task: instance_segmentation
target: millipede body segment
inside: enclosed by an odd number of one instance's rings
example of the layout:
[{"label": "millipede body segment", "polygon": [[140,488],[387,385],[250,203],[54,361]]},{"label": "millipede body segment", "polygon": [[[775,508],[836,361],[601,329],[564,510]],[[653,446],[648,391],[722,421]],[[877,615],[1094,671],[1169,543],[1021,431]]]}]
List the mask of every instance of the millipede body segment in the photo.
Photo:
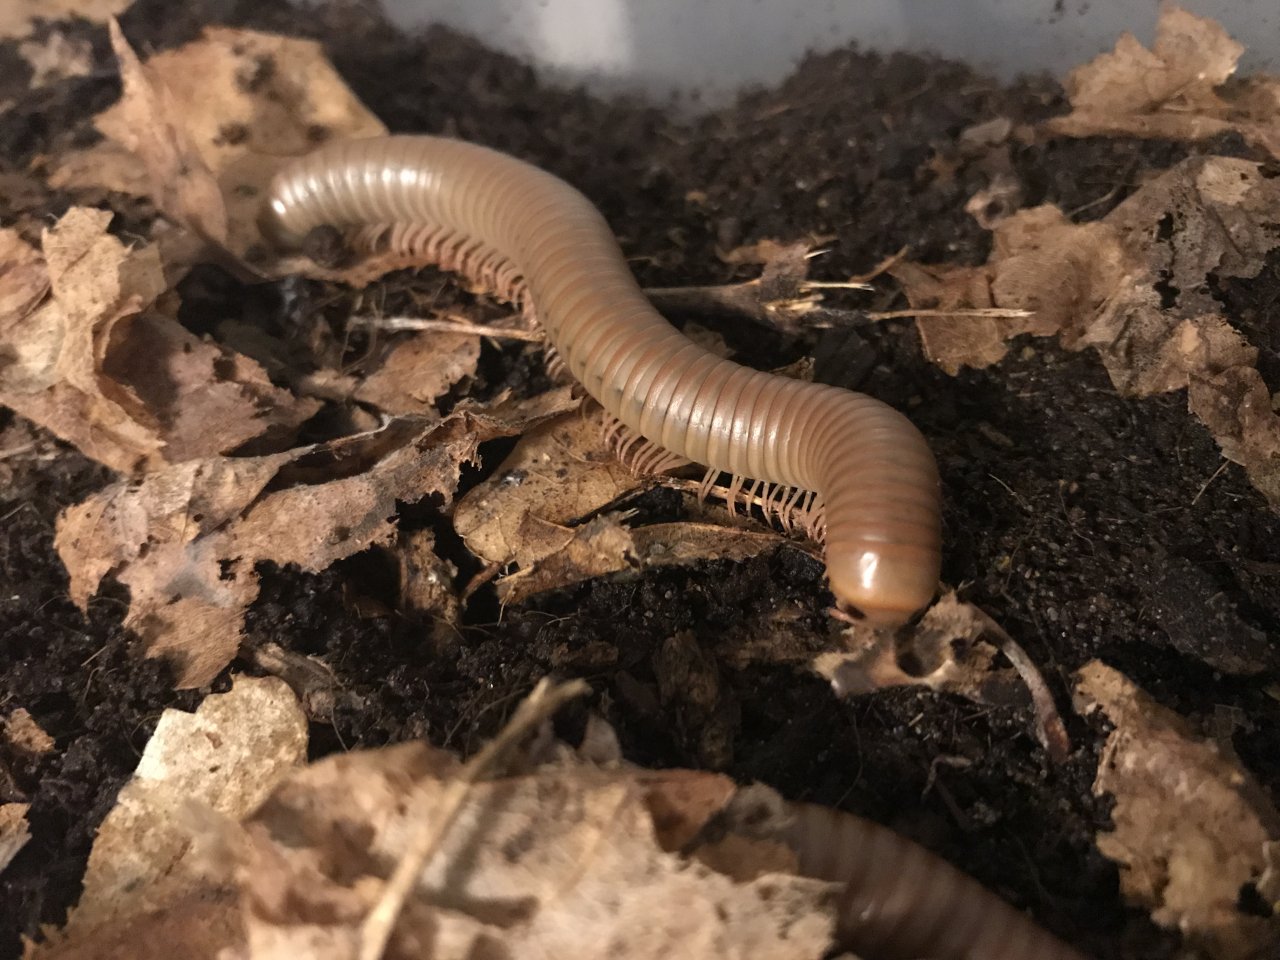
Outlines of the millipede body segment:
[{"label": "millipede body segment", "polygon": [[921,435],[901,413],[863,394],[756,371],[717,356],[689,340],[656,312],[635,280],[606,221],[589,200],[561,179],[512,157],[468,142],[428,136],[396,136],[335,143],[288,164],[273,181],[264,224],[275,241],[296,247],[317,226],[381,230],[384,237],[427,253],[431,260],[486,282],[497,292],[530,306],[561,362],[603,408],[631,431],[675,456],[768,485],[817,493],[807,512],[812,526],[824,538],[830,588],[841,604],[880,624],[900,624],[930,601],[937,587],[940,565],[940,490],[935,460]]}]

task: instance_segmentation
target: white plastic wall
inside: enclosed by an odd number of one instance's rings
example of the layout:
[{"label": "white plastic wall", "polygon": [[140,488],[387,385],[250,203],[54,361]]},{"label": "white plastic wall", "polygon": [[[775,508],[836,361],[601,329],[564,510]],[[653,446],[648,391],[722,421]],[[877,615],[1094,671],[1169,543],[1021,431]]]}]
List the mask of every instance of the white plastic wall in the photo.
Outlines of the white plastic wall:
[{"label": "white plastic wall", "polygon": [[[827,50],[855,41],[870,49],[930,51],[965,60],[1007,79],[1021,72],[1046,70],[1059,74],[1113,45],[1118,34],[1128,29],[1150,44],[1158,0],[383,0],[390,17],[408,28],[441,21],[538,65],[545,76],[571,82],[583,81],[605,90],[641,90],[660,97],[674,91],[697,91],[705,101],[717,101],[746,85],[776,83],[808,49]],[[1219,19],[1249,50],[1242,67],[1249,70],[1280,65],[1280,0],[1183,0],[1184,8]]]}]

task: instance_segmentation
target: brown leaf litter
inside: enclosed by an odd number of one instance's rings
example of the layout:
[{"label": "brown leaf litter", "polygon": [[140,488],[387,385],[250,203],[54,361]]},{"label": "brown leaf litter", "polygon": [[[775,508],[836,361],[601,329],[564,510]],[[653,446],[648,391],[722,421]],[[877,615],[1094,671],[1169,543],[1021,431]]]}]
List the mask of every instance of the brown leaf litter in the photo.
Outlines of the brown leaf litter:
[{"label": "brown leaf litter", "polygon": [[[1032,706],[1037,738],[1057,763],[1066,760],[1071,745],[1049,689],[1027,654],[987,614],[970,604],[961,602],[954,591],[948,591],[927,610],[917,626],[894,635],[854,624],[843,633],[844,650],[823,652],[813,658],[812,669],[830,682],[838,696],[852,696],[899,686],[925,686],[932,690],[951,693],[983,705]],[[997,656],[1003,653],[1013,669],[997,666]]]},{"label": "brown leaf litter", "polygon": [[995,226],[991,258],[981,267],[930,267],[904,262],[892,268],[914,306],[946,310],[988,307],[1023,309],[1029,318],[922,317],[918,322],[926,354],[948,372],[995,363],[1007,352],[1009,339],[1020,334],[1055,335],[1067,349],[1095,348],[1119,391],[1136,397],[1186,388],[1190,410],[1207,425],[1229,460],[1241,464],[1272,504],[1280,504],[1280,423],[1257,365],[1258,351],[1229,324],[1213,294],[1212,277],[1254,277],[1280,242],[1274,211],[1280,207],[1280,183],[1263,164],[1221,157],[1191,157],[1154,179],[1097,223],[1073,224],[1054,206],[1042,206],[1021,211]]},{"label": "brown leaf litter", "polygon": [[[306,759],[307,721],[289,688],[276,678],[237,677],[229,692],[207,696],[194,714],[172,709],[164,711],[132,777],[98,830],[84,879],[84,892],[63,928],[27,956],[73,958],[122,958],[132,956],[215,956],[218,948],[244,939],[234,886],[202,869],[199,851],[214,838],[224,819],[234,822],[250,815]],[[149,945],[138,937],[143,930],[155,938]]]},{"label": "brown leaf litter", "polygon": [[161,51],[142,64],[112,20],[112,43],[121,65],[124,93],[120,101],[97,117],[96,124],[107,140],[65,160],[50,182],[63,189],[97,187],[137,189],[140,184],[166,215],[218,249],[225,248],[234,258],[262,261],[268,254],[256,222],[270,176],[284,159],[306,153],[328,140],[385,134],[385,126],[363,107],[338,76],[317,43],[247,30],[209,27],[200,39],[171,51]]},{"label": "brown leaf litter", "polygon": [[260,366],[247,358],[190,334],[178,322],[157,246],[127,247],[108,231],[112,213],[75,206],[43,234],[42,251],[35,251],[12,229],[0,233],[0,402],[75,445],[85,454],[122,472],[229,451],[267,432],[288,431],[318,408],[314,401],[296,398],[273,386]]},{"label": "brown leaf litter", "polygon": [[[1280,945],[1280,928],[1274,913],[1280,902],[1280,814],[1261,787],[1224,743],[1199,737],[1185,720],[1159,704],[1120,672],[1094,660],[1077,672],[1076,707],[1083,714],[1102,713],[1113,727],[1104,746],[1093,792],[1113,795],[1112,828],[1097,833],[1099,850],[1120,865],[1121,888],[1127,900],[1150,911],[1155,923],[1173,928],[1215,960],[1240,960],[1267,955]],[[1242,903],[1248,894],[1266,906],[1261,912]]]},{"label": "brown leaf litter", "polygon": [[1130,33],[1123,33],[1113,50],[1072,71],[1065,85],[1072,112],[1045,122],[1044,129],[1051,134],[1078,137],[1101,136],[1130,136],[1167,139],[1201,140],[1233,132],[1280,158],[1280,78],[1263,74],[1231,82],[1244,46],[1231,38],[1217,21],[1195,15],[1169,2],[1161,5],[1154,45],[1149,51]]},{"label": "brown leaf litter", "polygon": [[27,818],[30,805],[26,803],[12,802],[0,803],[0,876],[13,859],[29,841],[31,836]]},{"label": "brown leaf litter", "polygon": [[124,12],[131,4],[133,0],[6,0],[6,4],[0,5],[0,38],[21,38],[30,35],[35,28],[37,21],[56,21],[78,17],[97,23],[105,23],[111,18]]},{"label": "brown leaf litter", "polygon": [[131,589],[125,625],[136,632],[147,655],[167,657],[175,663],[179,687],[200,686],[210,681],[236,655],[246,608],[258,594],[257,562],[269,561],[318,572],[343,557],[394,539],[397,501],[414,502],[434,493],[449,504],[463,464],[474,460],[481,441],[516,434],[563,408],[568,395],[560,390],[552,400],[487,408],[464,407],[439,422],[402,418],[375,432],[266,456],[191,460],[129,481],[113,483],[60,517],[55,544],[69,572],[71,598],[83,608],[109,573]]},{"label": "brown leaf litter", "polygon": [[[702,828],[738,795],[733,783],[717,775],[678,770],[645,771],[621,765],[606,736],[588,736],[583,744],[593,761],[541,736],[513,755],[523,729],[508,729],[504,750],[486,748],[483,770],[420,742],[342,754],[296,770],[306,739],[300,713],[279,681],[238,679],[230,694],[211,696],[196,717],[169,711],[97,843],[84,898],[63,937],[28,952],[31,960],[168,956],[270,958],[438,957],[547,955],[610,958],[796,957],[820,955],[831,946],[838,884],[795,876],[796,856],[778,840],[740,833],[731,821],[712,838]],[[404,864],[410,866],[402,898],[391,897]]]},{"label": "brown leaf litter", "polygon": [[576,412],[548,422],[526,433],[496,472],[461,498],[453,514],[454,527],[472,552],[490,565],[483,578],[511,565],[519,568],[496,581],[499,597],[505,603],[518,603],[537,593],[569,586],[592,577],[664,566],[685,565],[716,558],[741,560],[767,552],[789,542],[782,535],[767,529],[743,529],[718,523],[674,522],[627,528],[628,512],[612,508],[657,483],[654,477],[638,477],[612,455],[601,442],[602,429],[598,415]]}]

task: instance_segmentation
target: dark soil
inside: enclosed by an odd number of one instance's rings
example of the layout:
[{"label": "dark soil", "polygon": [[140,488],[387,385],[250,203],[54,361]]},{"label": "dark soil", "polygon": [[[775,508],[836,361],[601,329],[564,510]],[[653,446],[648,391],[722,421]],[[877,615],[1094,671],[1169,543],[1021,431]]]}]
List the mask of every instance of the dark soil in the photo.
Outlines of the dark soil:
[{"label": "dark soil", "polygon": [[[545,673],[588,677],[597,709],[617,727],[627,756],[641,764],[707,767],[871,816],[924,842],[1099,958],[1172,957],[1178,941],[1120,902],[1116,868],[1097,853],[1092,836],[1108,823],[1108,804],[1090,795],[1104,727],[1068,717],[1076,749],[1067,764],[1052,765],[1035,741],[1024,709],[980,708],[957,698],[904,689],[839,701],[824,683],[794,664],[744,663],[736,653],[784,603],[802,608],[791,628],[818,649],[828,640],[820,566],[790,550],[767,560],[652,573],[637,581],[598,580],[504,612],[483,592],[474,599],[456,656],[428,657],[425,626],[397,613],[369,618],[357,595],[396,609],[395,581],[385,557],[364,554],[316,576],[269,568],[250,618],[250,638],[324,658],[343,692],[328,722],[312,724],[314,754],[422,737],[467,752],[495,729],[520,695]],[[1192,416],[1181,393],[1142,401],[1118,398],[1096,358],[1027,340],[996,368],[950,378],[923,361],[911,323],[895,321],[823,338],[822,351],[848,347],[872,362],[856,385],[911,413],[938,453],[945,486],[945,577],[1023,643],[1066,708],[1072,670],[1098,656],[1235,749],[1274,796],[1280,785],[1280,714],[1272,639],[1280,628],[1280,522]],[[989,237],[962,208],[986,178],[957,148],[963,129],[999,115],[1030,121],[1062,108],[1059,89],[1047,81],[1003,87],[950,62],[845,51],[810,59],[781,87],[693,121],[673,121],[657,108],[540,86],[524,66],[444,30],[406,39],[360,6],[304,14],[278,0],[136,3],[122,23],[141,52],[179,45],[213,21],[319,38],[356,93],[395,131],[447,132],[498,147],[544,165],[584,189],[612,221],[644,284],[716,283],[748,275],[724,265],[715,252],[758,239],[834,235],[816,266],[821,278],[843,278],[908,245],[919,261],[977,263],[986,258]],[[57,740],[57,750],[34,763],[0,753],[0,801],[30,801],[33,840],[0,878],[0,959],[72,906],[93,834],[165,707],[192,708],[204,692],[172,693],[161,666],[130,659],[118,591],[77,612],[51,541],[57,513],[107,481],[108,473],[0,409],[0,714],[21,705]],[[71,198],[49,194],[29,172],[32,160],[94,137],[88,119],[119,93],[102,30],[82,23],[72,31],[93,40],[100,72],[32,92],[13,47],[0,46],[0,132],[0,216],[64,210]],[[1196,146],[1100,139],[1017,147],[1013,160],[1029,204],[1047,202],[1097,218],[1127,196],[1143,177],[1194,152],[1246,152],[1233,140]],[[293,312],[334,292],[309,284],[252,293],[209,270],[186,285],[193,328],[222,314],[287,326]],[[1280,269],[1273,263],[1257,280],[1219,282],[1220,301],[1275,365],[1266,317],[1280,293]],[[706,318],[755,365],[778,366],[815,346]],[[486,352],[478,390],[531,385],[527,352]],[[430,504],[404,509],[405,527],[433,526],[465,577],[475,569]],[[679,515],[680,498],[658,491],[641,503],[647,520]],[[101,197],[141,224],[152,214],[142,205]],[[883,294],[844,306],[901,307],[888,283]],[[1248,678],[1229,673],[1260,658],[1268,670]],[[387,294],[401,296],[408,278],[395,277]],[[587,709],[563,721],[569,737]]]}]

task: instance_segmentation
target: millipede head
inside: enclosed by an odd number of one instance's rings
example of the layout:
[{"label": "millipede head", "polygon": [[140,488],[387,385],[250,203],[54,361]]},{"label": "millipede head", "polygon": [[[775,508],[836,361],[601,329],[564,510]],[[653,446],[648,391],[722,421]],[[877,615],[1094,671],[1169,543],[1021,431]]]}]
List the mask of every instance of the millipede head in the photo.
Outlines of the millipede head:
[{"label": "millipede head", "polygon": [[873,625],[889,627],[902,625],[932,601],[938,586],[940,572],[936,551],[899,544],[890,545],[868,542],[854,549],[833,550],[829,543],[826,558],[830,588],[842,608],[856,613]]}]

